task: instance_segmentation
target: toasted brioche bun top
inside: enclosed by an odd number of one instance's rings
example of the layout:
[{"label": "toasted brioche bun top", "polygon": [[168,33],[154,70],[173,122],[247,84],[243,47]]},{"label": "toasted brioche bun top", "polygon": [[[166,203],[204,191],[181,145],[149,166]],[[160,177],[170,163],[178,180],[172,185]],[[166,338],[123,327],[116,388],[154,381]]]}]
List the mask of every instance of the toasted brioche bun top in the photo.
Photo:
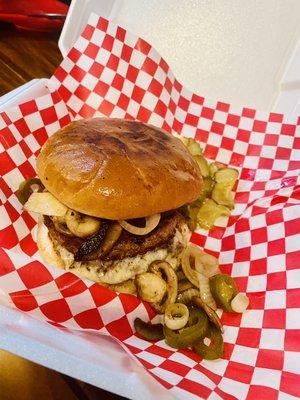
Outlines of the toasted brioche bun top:
[{"label": "toasted brioche bun top", "polygon": [[51,136],[44,145],[37,159],[37,168],[38,174],[46,189],[65,205],[81,213],[97,217],[116,220],[121,219],[139,218],[174,209],[193,201],[198,197],[202,189],[202,179],[198,165],[180,140],[156,127],[138,122],[119,119],[94,118],[74,121]]}]

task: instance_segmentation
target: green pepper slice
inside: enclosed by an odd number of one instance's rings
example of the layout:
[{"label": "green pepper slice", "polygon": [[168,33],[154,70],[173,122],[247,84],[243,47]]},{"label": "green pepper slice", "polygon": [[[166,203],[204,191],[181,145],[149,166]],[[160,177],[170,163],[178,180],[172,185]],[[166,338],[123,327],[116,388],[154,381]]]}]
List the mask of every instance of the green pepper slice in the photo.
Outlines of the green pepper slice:
[{"label": "green pepper slice", "polygon": [[213,360],[221,358],[223,356],[224,350],[223,338],[221,333],[219,329],[212,324],[210,324],[208,337],[212,340],[211,341],[209,345],[205,345],[203,339],[196,344],[193,348],[194,351],[203,358],[207,360]]},{"label": "green pepper slice", "polygon": [[227,275],[223,274],[218,274],[210,278],[210,286],[211,292],[218,306],[224,310],[230,312],[234,312],[231,307],[231,302],[234,297],[238,294],[238,289],[233,278]]},{"label": "green pepper slice", "polygon": [[32,178],[34,179],[28,179],[24,181],[21,183],[17,192],[16,195],[21,204],[25,204],[33,192],[34,191],[34,187],[35,185],[38,192],[42,192],[45,188],[40,179],[36,178]]},{"label": "green pepper slice", "polygon": [[148,323],[144,321],[137,317],[134,321],[134,326],[137,333],[142,337],[147,340],[152,341],[158,341],[164,339],[163,325],[159,323],[160,324],[151,324],[149,321]]},{"label": "green pepper slice", "polygon": [[177,331],[169,329],[165,324],[164,329],[165,339],[166,343],[170,346],[177,349],[186,348],[192,346],[196,343],[202,338],[206,335],[208,328],[208,319],[205,313],[200,310],[192,307],[189,311],[190,311],[189,319],[188,323],[186,327]]}]

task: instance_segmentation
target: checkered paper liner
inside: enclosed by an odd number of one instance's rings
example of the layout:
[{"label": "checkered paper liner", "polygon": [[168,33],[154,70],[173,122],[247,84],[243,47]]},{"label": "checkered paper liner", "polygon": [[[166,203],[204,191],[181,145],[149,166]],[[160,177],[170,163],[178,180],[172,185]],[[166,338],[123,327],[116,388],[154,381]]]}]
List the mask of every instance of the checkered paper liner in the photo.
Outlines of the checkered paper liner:
[{"label": "checkered paper liner", "polygon": [[[111,22],[92,14],[83,33],[51,78],[49,94],[8,110],[0,115],[0,303],[24,311],[37,318],[72,329],[93,329],[117,338],[175,398],[186,399],[200,398],[215,399],[295,399],[300,397],[300,267],[300,121],[290,121],[281,114],[259,112],[248,108],[235,108],[223,102],[212,103],[184,88],[175,78],[168,65],[149,44]],[[155,318],[154,310],[133,296],[115,293],[92,282],[44,264],[39,256],[35,242],[36,220],[34,216],[24,212],[15,195],[19,183],[26,178],[35,176],[35,158],[48,136],[75,118],[109,116],[141,120],[183,135],[195,138],[203,145],[205,157],[239,168],[240,175],[235,194],[236,207],[229,219],[220,220],[215,229],[208,232],[201,230],[193,234],[191,240],[219,258],[222,271],[233,276],[242,292],[247,292],[252,308],[242,315],[223,313],[225,356],[221,361],[205,361],[189,350],[174,351],[162,341],[154,344],[138,338],[133,331],[133,320],[138,316],[144,319]]]}]

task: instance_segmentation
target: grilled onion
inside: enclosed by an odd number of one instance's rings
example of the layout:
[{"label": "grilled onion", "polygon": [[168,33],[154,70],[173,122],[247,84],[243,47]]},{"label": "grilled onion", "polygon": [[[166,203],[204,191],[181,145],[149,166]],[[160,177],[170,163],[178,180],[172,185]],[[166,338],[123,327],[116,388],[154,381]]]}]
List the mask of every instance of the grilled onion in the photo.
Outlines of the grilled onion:
[{"label": "grilled onion", "polygon": [[33,192],[24,206],[25,210],[49,216],[53,216],[62,217],[65,215],[68,210],[68,208],[55,198],[51,193],[47,192]]},{"label": "grilled onion", "polygon": [[160,214],[155,214],[145,219],[146,220],[145,227],[138,227],[133,225],[129,223],[125,220],[122,220],[118,221],[122,228],[123,228],[130,233],[136,235],[145,235],[149,233],[156,228],[159,223],[161,218]]},{"label": "grilled onion", "polygon": [[203,274],[198,272],[197,271],[199,285],[200,295],[201,300],[211,308],[216,311],[217,307],[217,306],[211,292],[209,282],[209,278]]},{"label": "grilled onion", "polygon": [[202,250],[198,247],[196,245],[190,244],[184,251],[182,255],[182,269],[186,277],[194,286],[199,287],[198,277],[197,274],[196,270],[191,267],[190,259],[192,255],[193,256],[195,260],[195,265],[196,263],[197,257],[198,257],[202,254]]},{"label": "grilled onion", "polygon": [[208,317],[213,324],[223,333],[224,331],[221,321],[216,312],[206,303],[199,297],[198,296],[194,296],[192,299],[192,303],[197,307],[199,307],[205,311]]},{"label": "grilled onion", "polygon": [[182,303],[187,305],[191,303],[193,297],[196,296],[200,296],[200,293],[198,289],[194,288],[192,288],[185,290],[185,291],[178,294],[176,302]]},{"label": "grilled onion", "polygon": [[[210,277],[215,275],[219,273],[220,271],[217,259],[214,257],[204,252],[196,245],[190,244],[184,251],[182,255],[182,269],[184,273],[187,278],[194,286],[199,287],[198,275],[197,272],[202,274],[209,278]],[[190,259],[192,256],[194,259],[194,268],[192,268]]]},{"label": "grilled onion", "polygon": [[245,294],[239,293],[233,298],[233,299],[231,302],[231,307],[233,311],[237,313],[244,313],[249,305],[249,299]]}]

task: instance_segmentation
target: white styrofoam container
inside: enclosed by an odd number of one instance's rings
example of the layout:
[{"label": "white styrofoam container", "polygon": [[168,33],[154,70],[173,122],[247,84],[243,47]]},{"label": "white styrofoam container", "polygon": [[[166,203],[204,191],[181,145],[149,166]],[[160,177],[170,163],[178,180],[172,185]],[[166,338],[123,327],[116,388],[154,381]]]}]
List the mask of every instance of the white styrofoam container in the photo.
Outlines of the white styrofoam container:
[{"label": "white styrofoam container", "polygon": [[194,92],[210,99],[224,101],[237,106],[241,105],[261,110],[300,115],[300,24],[299,20],[300,8],[300,0],[273,0],[258,2],[254,0],[229,0],[225,1],[199,0],[134,0],[73,0],[59,41],[61,52],[65,56],[76,40],[86,23],[91,11],[110,19],[147,40],[165,58],[179,81]]},{"label": "white styrofoam container", "polygon": [[150,400],[160,399],[165,400],[174,400],[174,397],[152,378],[148,372],[121,348],[119,344],[110,337],[101,336],[97,333],[61,330],[43,322],[36,320],[20,311],[0,306],[0,348],[39,364],[111,392],[135,400],[145,399]]},{"label": "white styrofoam container", "polygon": [[[233,62],[234,57],[242,57],[248,52],[251,61],[255,59],[257,49],[251,41],[253,37],[243,42],[243,35],[249,33],[249,24],[253,23],[251,31],[258,30],[260,35],[264,32],[261,20],[258,27],[251,18],[246,29],[244,15],[248,11],[254,15],[253,7],[257,6],[267,30],[271,22],[268,18],[273,18],[284,9],[288,9],[282,18],[284,22],[293,13],[300,12],[300,3],[296,0],[274,0],[273,11],[267,18],[266,11],[271,2],[240,1],[214,2],[207,0],[190,0],[186,2],[150,0],[73,0],[59,40],[59,47],[64,57],[80,34],[89,16],[92,11],[107,18],[112,19],[139,35],[147,39],[168,61],[176,76],[184,85],[191,86],[188,79],[192,79],[192,89],[203,95],[232,103],[288,113],[300,114],[300,47],[294,47],[300,36],[300,23],[295,32],[284,40],[287,47],[284,62],[276,69],[270,60],[270,73],[275,83],[267,96],[259,91],[253,92],[249,85],[250,80],[245,78],[245,69],[239,70],[242,64]],[[74,332],[58,330],[52,326],[36,320],[16,310],[0,306],[0,348],[4,349],[35,362],[107,390],[132,399],[146,398],[150,400],[159,398],[169,400],[174,398],[166,391],[112,339],[88,332]],[[35,79],[0,98],[0,111],[6,108],[45,94],[49,91],[47,79]],[[262,86],[261,78],[265,76],[267,65],[260,71],[254,62],[251,78],[258,77],[254,87]],[[217,59],[213,71],[213,75],[204,75],[205,82],[204,86],[200,71],[212,62],[215,54]],[[238,90],[229,90],[238,81],[244,79],[249,84]],[[220,43],[220,39],[224,34],[228,38]],[[196,23],[200,14],[205,16]],[[247,63],[247,69],[251,70],[251,64]],[[276,28],[280,32],[279,21]],[[195,74],[195,64],[199,67]],[[233,40],[236,34],[239,40]],[[277,52],[275,59],[281,55]]]},{"label": "white styrofoam container", "polygon": [[48,79],[34,79],[15,89],[1,97],[0,98],[0,112],[10,107],[12,107],[28,100],[45,95],[49,92],[48,83]]},{"label": "white styrofoam container", "polygon": [[104,17],[108,19],[114,19],[117,12],[120,7],[122,0],[72,0],[65,23],[60,36],[58,44],[61,52],[64,57],[65,57],[70,49],[74,44],[76,40],[80,35],[86,24],[91,13],[93,12]]}]

